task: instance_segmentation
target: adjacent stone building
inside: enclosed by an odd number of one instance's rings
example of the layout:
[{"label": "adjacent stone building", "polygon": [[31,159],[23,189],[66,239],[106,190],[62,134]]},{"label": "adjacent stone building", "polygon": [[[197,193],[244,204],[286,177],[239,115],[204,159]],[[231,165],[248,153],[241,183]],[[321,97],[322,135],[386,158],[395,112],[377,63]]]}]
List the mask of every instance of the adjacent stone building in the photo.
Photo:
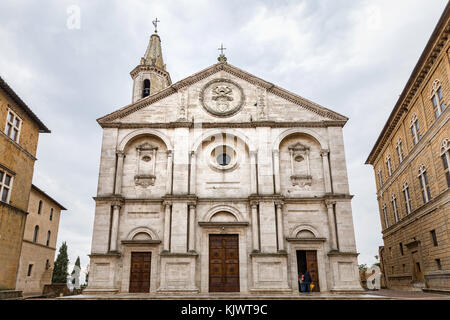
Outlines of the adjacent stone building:
[{"label": "adjacent stone building", "polygon": [[287,293],[298,292],[298,273],[309,269],[315,284],[315,291],[360,291],[356,250],[342,130],[347,118],[229,64],[223,53],[218,57],[220,62],[173,84],[162,58],[160,37],[156,33],[151,36],[146,53],[131,75],[134,82],[132,103],[97,120],[103,130],[103,135],[90,265],[89,285],[85,293],[143,292],[153,294],[172,292],[191,294],[198,292]]},{"label": "adjacent stone building", "polygon": [[16,286],[16,290],[21,290],[24,295],[37,295],[42,294],[44,285],[51,283],[58,232],[61,210],[66,210],[63,206],[43,191],[34,185],[32,185],[28,209],[28,214],[26,222]]},{"label": "adjacent stone building", "polygon": [[16,282],[26,218],[36,155],[39,133],[49,133],[50,131],[1,77],[0,80],[0,208],[0,289],[14,289]]},{"label": "adjacent stone building", "polygon": [[377,192],[384,244],[384,248],[380,248],[380,258],[388,287],[450,289],[450,177],[449,173],[450,155],[450,133],[449,118],[450,84],[449,80],[450,68],[449,59],[450,7],[447,5],[408,81],[365,163],[373,165],[376,180]]}]

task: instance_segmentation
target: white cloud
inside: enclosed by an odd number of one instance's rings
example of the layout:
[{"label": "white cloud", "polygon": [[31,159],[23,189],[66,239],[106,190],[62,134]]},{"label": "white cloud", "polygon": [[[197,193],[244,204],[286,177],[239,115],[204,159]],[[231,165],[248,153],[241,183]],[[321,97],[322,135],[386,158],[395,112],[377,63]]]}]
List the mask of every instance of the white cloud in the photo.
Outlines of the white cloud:
[{"label": "white cloud", "polygon": [[[445,5],[445,1],[434,0],[368,1],[321,0],[317,1],[244,1],[180,1],[82,1],[31,1],[23,2],[11,0],[0,2],[0,74],[19,94],[53,132],[40,136],[34,182],[69,209],[62,214],[58,244],[67,240],[71,267],[79,254],[84,268],[88,262],[94,212],[94,197],[96,193],[102,131],[95,119],[129,103],[131,98],[131,81],[129,74],[144,53],[153,28],[151,21],[157,16],[161,21],[158,31],[162,39],[164,58],[174,83],[216,62],[218,45],[224,43],[229,63],[350,117],[344,131],[350,188],[355,197],[352,203],[360,263],[371,264],[382,241],[373,172],[364,162],[428,39]],[[81,30],[69,30],[66,26],[66,7],[73,4],[79,5],[81,10]]]}]

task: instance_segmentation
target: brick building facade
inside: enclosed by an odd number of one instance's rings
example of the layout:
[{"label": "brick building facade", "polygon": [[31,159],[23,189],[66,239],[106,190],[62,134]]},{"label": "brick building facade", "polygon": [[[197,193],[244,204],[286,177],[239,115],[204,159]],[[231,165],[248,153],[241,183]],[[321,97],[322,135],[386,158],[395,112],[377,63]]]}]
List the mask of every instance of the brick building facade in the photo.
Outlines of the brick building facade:
[{"label": "brick building facade", "polygon": [[450,212],[449,195],[450,177],[449,173],[450,157],[450,136],[449,119],[450,85],[449,81],[450,67],[449,59],[450,7],[447,5],[392,112],[366,162],[373,165],[376,180],[377,194],[384,244],[381,259],[388,287],[450,289]]}]

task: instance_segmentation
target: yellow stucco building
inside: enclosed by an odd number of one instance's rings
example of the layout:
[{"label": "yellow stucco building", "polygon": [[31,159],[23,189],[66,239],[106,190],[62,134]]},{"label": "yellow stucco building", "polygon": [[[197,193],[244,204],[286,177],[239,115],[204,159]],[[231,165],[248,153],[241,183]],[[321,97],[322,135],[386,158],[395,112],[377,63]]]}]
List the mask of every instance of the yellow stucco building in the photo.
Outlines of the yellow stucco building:
[{"label": "yellow stucco building", "polygon": [[4,80],[0,77],[0,262],[0,289],[14,289],[16,284],[19,261],[26,220],[31,187],[39,133],[50,133],[50,131],[13,90]]}]

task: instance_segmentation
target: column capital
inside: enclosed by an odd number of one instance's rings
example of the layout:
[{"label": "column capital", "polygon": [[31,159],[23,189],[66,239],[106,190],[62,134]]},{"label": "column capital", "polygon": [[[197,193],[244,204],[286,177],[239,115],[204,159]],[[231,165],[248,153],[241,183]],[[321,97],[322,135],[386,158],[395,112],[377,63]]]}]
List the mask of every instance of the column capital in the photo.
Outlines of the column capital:
[{"label": "column capital", "polygon": [[249,152],[251,156],[256,156],[258,153],[258,151],[256,150],[253,150],[249,151]]},{"label": "column capital", "polygon": [[250,205],[252,208],[256,207],[259,203],[259,202],[255,200],[251,200],[253,201],[250,201]]},{"label": "column capital", "polygon": [[335,203],[336,205],[336,201],[332,200],[325,200],[325,203],[327,207],[328,208],[332,207]]},{"label": "column capital", "polygon": [[192,202],[188,202],[189,208],[191,209],[195,209],[196,207],[196,203]]},{"label": "column capital", "polygon": [[323,156],[328,156],[329,150],[330,149],[321,149],[320,154],[323,158]]},{"label": "column capital", "polygon": [[119,150],[117,150],[116,153],[117,156],[120,157],[124,157],[125,155],[125,153],[123,151]]},{"label": "column capital", "polygon": [[166,152],[168,157],[171,157],[173,153],[173,151],[171,150],[167,150]]},{"label": "column capital", "polygon": [[172,201],[164,200],[163,203],[164,206],[168,206],[172,205]]},{"label": "column capital", "polygon": [[191,157],[195,157],[197,153],[196,151],[190,151],[189,153]]},{"label": "column capital", "polygon": [[275,204],[277,208],[281,209],[283,207],[284,203],[285,202],[279,201],[275,201]]},{"label": "column capital", "polygon": [[278,156],[279,156],[279,149],[276,149],[272,150],[273,155]]}]

